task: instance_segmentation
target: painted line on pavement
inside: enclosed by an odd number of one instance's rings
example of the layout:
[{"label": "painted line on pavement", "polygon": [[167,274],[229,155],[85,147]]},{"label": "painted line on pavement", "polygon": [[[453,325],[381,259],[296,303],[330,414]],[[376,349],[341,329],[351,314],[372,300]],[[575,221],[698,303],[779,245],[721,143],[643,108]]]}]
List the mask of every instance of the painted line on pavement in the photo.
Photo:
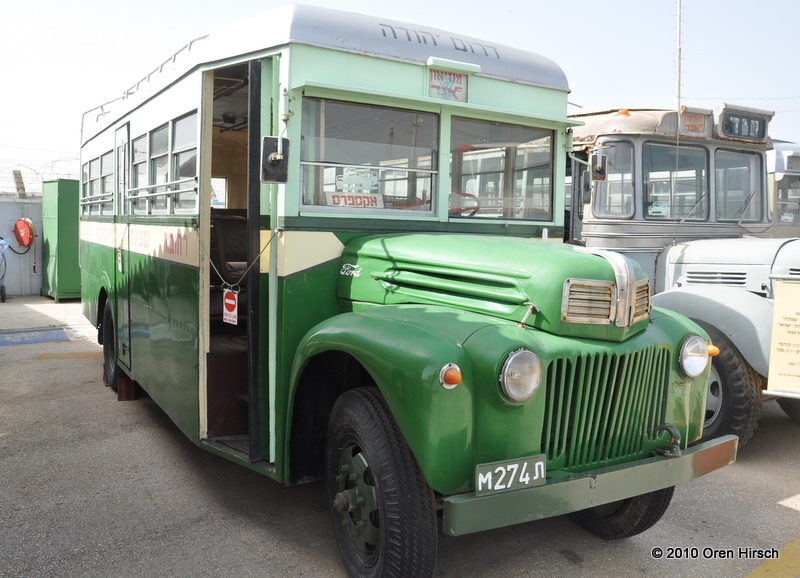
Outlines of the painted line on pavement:
[{"label": "painted line on pavement", "polygon": [[0,332],[0,346],[6,346],[36,344],[58,342],[69,341],[70,339],[66,332],[63,328],[44,328],[46,329],[23,330],[16,331]]}]

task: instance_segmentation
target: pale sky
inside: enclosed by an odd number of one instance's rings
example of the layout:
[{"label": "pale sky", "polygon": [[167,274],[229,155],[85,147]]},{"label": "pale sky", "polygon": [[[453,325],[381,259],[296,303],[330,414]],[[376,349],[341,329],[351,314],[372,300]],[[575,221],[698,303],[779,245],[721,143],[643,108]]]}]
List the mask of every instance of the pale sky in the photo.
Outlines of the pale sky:
[{"label": "pale sky", "polygon": [[[182,0],[138,0],[126,3],[97,0],[41,0],[23,3],[17,0],[5,7],[0,39],[0,61],[3,73],[0,83],[0,109],[7,115],[0,125],[0,191],[14,191],[12,169],[22,170],[29,191],[41,191],[40,178],[77,178],[81,115],[86,111],[115,98],[190,40],[237,21],[290,2],[283,0]],[[594,106],[673,108],[676,103],[677,0],[507,0],[493,3],[446,0],[310,0],[303,3],[375,15],[457,33],[542,54],[562,66],[571,88],[569,102],[585,108]],[[711,109],[724,102],[776,111],[769,130],[773,138],[800,142],[800,78],[793,57],[800,27],[799,0],[682,0],[681,47],[681,104]]]}]

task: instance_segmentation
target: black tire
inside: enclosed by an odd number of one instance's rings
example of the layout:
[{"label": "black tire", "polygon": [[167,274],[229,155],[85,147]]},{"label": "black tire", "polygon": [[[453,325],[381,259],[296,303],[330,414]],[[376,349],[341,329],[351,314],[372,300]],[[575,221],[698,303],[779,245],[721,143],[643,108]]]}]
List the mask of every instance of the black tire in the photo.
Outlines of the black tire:
[{"label": "black tire", "polygon": [[621,539],[636,535],[647,530],[660,520],[670,504],[674,491],[674,486],[631,498],[575,512],[569,515],[570,519],[591,533],[606,540]]},{"label": "black tire", "polygon": [[6,303],[6,290],[5,285],[1,285],[3,286],[0,286],[0,302]]},{"label": "black tire", "polygon": [[739,447],[743,446],[752,437],[761,416],[761,397],[762,381],[760,376],[745,360],[733,344],[720,332],[712,327],[707,329],[711,342],[720,349],[720,353],[712,359],[712,367],[702,441],[708,440],[727,434],[733,434],[739,436]]},{"label": "black tire", "polygon": [[788,398],[778,398],[778,403],[783,411],[794,421],[800,423],[800,399]]},{"label": "black tire", "polygon": [[111,302],[108,299],[105,303],[101,328],[102,335],[103,357],[103,380],[105,385],[111,388],[112,391],[117,392],[117,380],[120,375],[121,370],[117,362],[116,336]]},{"label": "black tire", "polygon": [[438,529],[433,492],[428,486],[418,465],[379,391],[373,387],[347,391],[336,400],[329,422],[326,452],[326,493],[331,513],[335,537],[347,570],[351,576],[364,577],[394,576],[402,578],[432,576],[436,562]]}]

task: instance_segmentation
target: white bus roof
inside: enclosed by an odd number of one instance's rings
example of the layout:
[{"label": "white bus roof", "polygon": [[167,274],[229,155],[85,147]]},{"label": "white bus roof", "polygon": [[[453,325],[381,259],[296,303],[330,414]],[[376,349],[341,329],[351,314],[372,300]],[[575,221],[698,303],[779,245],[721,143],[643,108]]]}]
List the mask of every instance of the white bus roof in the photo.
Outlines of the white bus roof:
[{"label": "white bus roof", "polygon": [[133,85],[117,99],[89,110],[84,115],[82,140],[88,137],[86,133],[87,125],[95,125],[92,134],[99,128],[95,123],[111,112],[124,112],[198,67],[238,56],[256,55],[271,48],[296,43],[423,65],[434,59],[480,66],[478,75],[569,92],[569,86],[563,70],[552,60],[534,53],[421,25],[405,23],[385,18],[304,5],[285,5],[196,39],[184,46],[145,77]]},{"label": "white bus roof", "polygon": [[[569,115],[570,119],[582,121],[583,125],[574,128],[574,142],[592,143],[599,135],[630,134],[673,136],[678,133],[679,118],[676,109],[620,108],[600,108],[582,109]],[[724,116],[731,114],[743,114],[756,119],[763,124],[763,135],[756,139],[737,139],[757,143],[771,144],[765,129],[774,115],[774,111],[741,106],[722,102],[716,109],[681,107],[681,136],[698,138],[723,138],[727,140],[737,140],[736,136],[724,135],[721,126]],[[695,122],[688,121],[692,116]]]}]

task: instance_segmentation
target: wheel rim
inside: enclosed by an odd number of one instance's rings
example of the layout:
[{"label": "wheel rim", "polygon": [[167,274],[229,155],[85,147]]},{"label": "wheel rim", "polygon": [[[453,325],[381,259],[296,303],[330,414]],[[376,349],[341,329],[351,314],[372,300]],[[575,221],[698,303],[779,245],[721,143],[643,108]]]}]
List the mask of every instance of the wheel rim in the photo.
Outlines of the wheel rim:
[{"label": "wheel rim", "polygon": [[336,494],[333,500],[334,507],[338,512],[352,551],[365,567],[374,565],[379,555],[380,517],[377,496],[377,491],[367,458],[356,436],[348,435],[343,438],[339,445],[336,482]]},{"label": "wheel rim", "polygon": [[709,381],[709,389],[708,393],[704,428],[706,429],[712,426],[718,418],[721,412],[723,400],[723,390],[720,376],[717,370],[712,363]]}]

